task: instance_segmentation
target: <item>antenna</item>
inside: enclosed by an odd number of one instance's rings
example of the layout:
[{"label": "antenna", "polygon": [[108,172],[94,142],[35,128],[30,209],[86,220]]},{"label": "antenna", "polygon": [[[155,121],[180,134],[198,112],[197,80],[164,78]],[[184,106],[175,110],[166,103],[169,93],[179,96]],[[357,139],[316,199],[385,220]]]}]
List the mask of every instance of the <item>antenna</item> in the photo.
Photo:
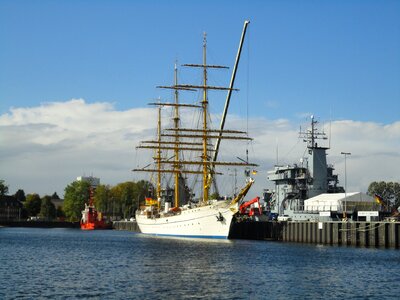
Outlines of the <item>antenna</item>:
[{"label": "antenna", "polygon": [[319,131],[316,125],[319,123],[315,118],[314,115],[311,115],[311,125],[310,123],[311,128],[306,130],[307,131],[301,131],[301,127],[300,129],[299,136],[301,139],[302,137],[304,142],[307,142],[307,147],[309,148],[309,152],[316,148],[320,148],[316,142],[316,140],[320,139],[325,140],[327,139],[326,135],[324,131],[320,132]]},{"label": "antenna", "polygon": [[330,116],[329,131],[329,148],[331,148],[331,143],[332,135],[331,131],[332,123],[332,109],[330,109]]},{"label": "antenna", "polygon": [[330,120],[329,125],[329,140],[328,147],[331,148],[331,141],[332,133],[331,135],[332,120]]}]

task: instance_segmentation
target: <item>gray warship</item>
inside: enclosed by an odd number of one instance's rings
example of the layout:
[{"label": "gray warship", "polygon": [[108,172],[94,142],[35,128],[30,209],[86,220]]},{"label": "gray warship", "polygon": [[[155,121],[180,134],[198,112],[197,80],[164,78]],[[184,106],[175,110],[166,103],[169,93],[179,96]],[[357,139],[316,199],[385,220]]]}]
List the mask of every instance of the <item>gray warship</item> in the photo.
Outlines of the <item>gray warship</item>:
[{"label": "gray warship", "polygon": [[[276,165],[273,170],[268,172],[267,179],[275,183],[274,189],[265,189],[263,193],[263,198],[265,202],[267,212],[272,220],[317,220],[321,214],[318,210],[313,210],[305,209],[305,200],[324,194],[345,193],[344,187],[339,186],[338,174],[334,174],[334,168],[332,164],[328,164],[326,159],[328,147],[318,145],[318,140],[327,140],[326,132],[320,131],[317,127],[317,122],[313,116],[311,116],[311,127],[303,132],[300,128],[299,136],[303,141],[307,143],[307,155],[301,158],[298,164],[288,165]],[[337,217],[338,209],[336,209],[336,214],[329,209],[329,217],[333,218]]]},{"label": "gray warship", "polygon": [[311,116],[311,127],[303,132],[300,128],[299,136],[303,141],[307,143],[307,155],[301,158],[299,164],[288,165],[284,166],[280,165],[276,165],[274,169],[268,172],[267,179],[275,183],[275,188],[272,190],[265,189],[263,194],[263,198],[266,205],[266,212],[270,219],[281,221],[323,221],[372,220],[370,219],[378,220],[382,212],[382,208],[375,198],[362,192],[349,192],[339,185],[338,175],[334,173],[334,168],[332,164],[328,164],[326,159],[328,147],[318,145],[318,140],[328,140],[325,132],[318,129],[318,122]]}]

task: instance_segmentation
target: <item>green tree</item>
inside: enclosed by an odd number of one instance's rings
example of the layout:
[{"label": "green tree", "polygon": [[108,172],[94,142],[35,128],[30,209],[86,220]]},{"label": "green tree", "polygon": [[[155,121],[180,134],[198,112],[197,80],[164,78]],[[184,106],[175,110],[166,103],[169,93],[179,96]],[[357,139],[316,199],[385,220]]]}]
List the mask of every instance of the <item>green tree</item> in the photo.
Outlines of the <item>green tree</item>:
[{"label": "green tree", "polygon": [[4,180],[0,180],[0,194],[1,196],[9,194],[8,193],[9,189],[8,190],[8,185],[6,185]]},{"label": "green tree", "polygon": [[127,192],[126,191],[127,188],[129,188],[128,183],[120,183],[110,189],[110,199],[112,203],[111,202],[112,214],[114,216],[123,217],[123,211],[125,207],[124,206],[123,195],[126,197]]},{"label": "green tree", "polygon": [[33,194],[28,194],[26,197],[26,201],[24,202],[24,206],[27,212],[28,216],[37,216],[39,213],[41,209],[41,200],[39,195],[35,193]]},{"label": "green tree", "polygon": [[65,217],[65,213],[62,206],[58,206],[56,210],[56,217],[60,219],[64,219]]},{"label": "green tree", "polygon": [[110,187],[107,185],[98,185],[96,189],[94,195],[94,204],[98,211],[102,212],[104,214],[110,214],[111,210],[110,199]]},{"label": "green tree", "polygon": [[219,193],[215,192],[212,194],[211,194],[209,198],[212,199],[219,199],[220,197]]},{"label": "green tree", "polygon": [[147,181],[142,180],[137,182],[127,182],[121,183],[115,186],[110,189],[109,199],[112,209],[114,216],[118,216],[126,218],[133,216],[140,203],[144,203],[145,196],[148,195],[148,192],[152,187],[151,183]]},{"label": "green tree", "polygon": [[149,192],[150,190],[154,191],[154,186],[148,181],[142,180],[137,182],[136,181],[133,193],[132,206],[132,210],[133,214],[141,205],[144,205],[145,201],[145,197],[149,196]]},{"label": "green tree", "polygon": [[41,217],[47,220],[52,220],[55,218],[56,214],[56,210],[55,206],[51,201],[51,196],[46,195],[46,196],[43,197],[41,201],[40,217]]},{"label": "green tree", "polygon": [[372,196],[376,194],[383,198],[383,199],[389,206],[389,208],[393,207],[397,207],[396,208],[400,206],[400,184],[396,182],[387,182],[383,181],[377,182],[375,181],[371,183],[370,184],[368,188],[368,194]]},{"label": "green tree", "polygon": [[90,183],[83,181],[74,181],[65,188],[64,205],[64,211],[67,218],[71,221],[79,221],[81,217],[81,212],[84,208],[85,204],[89,202],[89,195]]},{"label": "green tree", "polygon": [[21,189],[20,189],[16,192],[15,197],[16,199],[21,202],[25,202],[26,201],[26,197],[24,191]]},{"label": "green tree", "polygon": [[[148,191],[153,188],[151,183],[147,181],[142,180],[137,182],[126,182],[120,183],[113,187],[106,185],[99,185],[94,192],[94,204],[98,211],[102,212],[105,215],[126,218],[133,216],[136,210],[140,204],[144,204],[144,198],[148,195]],[[81,216],[81,212],[84,208],[84,203],[87,203],[89,198],[89,183],[81,182],[74,182],[65,188],[64,205],[63,209],[67,218],[75,221],[79,220]]]}]

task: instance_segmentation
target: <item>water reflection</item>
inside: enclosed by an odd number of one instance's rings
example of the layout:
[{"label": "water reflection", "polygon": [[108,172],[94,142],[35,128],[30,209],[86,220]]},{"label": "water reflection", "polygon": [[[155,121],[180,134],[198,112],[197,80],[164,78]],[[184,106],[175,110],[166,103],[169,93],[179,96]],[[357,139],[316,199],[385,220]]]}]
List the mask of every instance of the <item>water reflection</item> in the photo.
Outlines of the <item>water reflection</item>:
[{"label": "water reflection", "polygon": [[[209,240],[155,237],[118,231],[102,231],[88,232],[70,229],[46,229],[0,228],[0,299],[66,298],[70,299],[91,298],[114,299],[206,299],[327,298],[356,297],[361,298],[390,297],[400,292],[398,284],[398,265],[400,261],[400,251],[396,250],[347,248],[258,241],[232,240]],[[377,277],[382,284],[376,284]]]}]

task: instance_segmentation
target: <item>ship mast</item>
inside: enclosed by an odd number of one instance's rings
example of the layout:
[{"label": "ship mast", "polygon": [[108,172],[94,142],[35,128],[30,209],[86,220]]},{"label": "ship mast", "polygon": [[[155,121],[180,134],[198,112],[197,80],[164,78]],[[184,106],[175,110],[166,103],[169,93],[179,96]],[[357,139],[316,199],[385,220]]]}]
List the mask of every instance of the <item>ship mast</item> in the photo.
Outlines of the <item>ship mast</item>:
[{"label": "ship mast", "polygon": [[[179,192],[180,188],[179,181],[180,174],[179,155],[179,137],[180,136],[176,135],[175,140],[174,154],[175,158],[174,171],[175,171],[174,176],[175,185],[174,194],[174,207],[178,207],[179,205]],[[177,130],[179,127],[179,94],[178,89],[175,89],[174,92],[175,104],[176,104],[174,108],[175,113],[174,118],[174,128]],[[174,86],[178,86],[177,66],[175,62],[174,75]]]},{"label": "ship mast", "polygon": [[[212,130],[208,129],[208,90],[225,90],[230,91],[237,90],[232,87],[232,81],[230,87],[209,86],[208,81],[207,72],[208,68],[221,69],[227,69],[228,67],[216,65],[207,65],[207,42],[206,33],[203,34],[203,60],[202,64],[185,64],[182,66],[203,68],[203,85],[177,84],[172,87],[176,91],[180,89],[185,90],[199,89],[203,90],[203,95],[201,103],[202,119],[202,129],[198,130],[194,129],[187,129],[174,127],[175,134],[162,134],[162,136],[169,137],[194,138],[201,138],[202,142],[202,162],[188,161],[180,161],[179,165],[202,165],[203,203],[207,203],[209,199],[209,194],[212,181],[212,177],[215,173],[214,166],[219,165],[223,165],[228,166],[233,165],[240,166],[257,166],[256,164],[242,163],[220,162],[216,162],[216,156],[211,161],[211,157],[208,154],[209,151],[218,151],[218,149],[211,150],[208,146],[211,139],[230,139],[241,140],[239,139],[251,140],[251,138],[240,136],[224,136],[223,133],[233,134],[231,133],[242,134],[245,132],[223,130],[223,127],[219,130]],[[186,131],[190,134],[181,134]],[[212,135],[212,133],[218,133],[218,135]],[[162,163],[168,163],[168,161],[162,161]]]},{"label": "ship mast", "polygon": [[206,52],[206,44],[207,42],[206,37],[206,33],[204,33],[203,44],[203,98],[202,102],[203,122],[203,156],[202,154],[203,162],[203,201],[208,203],[209,193],[209,179],[208,164],[207,145],[208,141],[207,134],[207,108],[208,104],[207,93],[207,75]]},{"label": "ship mast", "polygon": [[[325,132],[319,132],[316,126],[318,122],[314,117],[315,116],[311,115],[311,129],[304,131],[300,130],[302,129],[300,128],[299,136],[301,139],[302,137],[304,142],[307,142],[307,146],[309,150],[321,148],[316,142],[317,139],[321,139],[326,140],[327,138]],[[321,147],[327,149],[329,148]]]},{"label": "ship mast", "polygon": [[161,198],[161,106],[159,106],[158,109],[158,119],[157,134],[158,148],[156,152],[157,154],[156,158],[157,164],[157,186],[156,191],[157,199],[158,203],[160,203],[159,201]]},{"label": "ship mast", "polygon": [[[173,131],[173,133],[162,133],[161,128],[161,122],[159,119],[158,133],[158,137],[157,141],[144,141],[136,148],[158,149],[155,159],[157,163],[156,171],[147,167],[136,169],[132,171],[151,172],[157,171],[159,175],[157,183],[157,190],[161,191],[160,183],[161,179],[161,173],[174,173],[175,188],[174,197],[175,207],[179,206],[180,190],[179,185],[182,174],[202,174],[202,203],[208,203],[212,177],[216,174],[220,174],[215,171],[215,166],[256,166],[258,165],[246,162],[224,162],[216,161],[216,155],[213,160],[209,154],[214,151],[218,151],[218,149],[212,149],[212,140],[230,139],[233,140],[253,140],[248,137],[246,132],[233,130],[225,130],[222,128],[218,130],[209,129],[208,112],[208,90],[219,90],[232,91],[234,90],[232,81],[230,87],[213,86],[208,85],[208,79],[207,74],[208,68],[217,69],[228,69],[224,66],[214,65],[207,65],[207,42],[206,35],[204,32],[203,41],[203,55],[201,64],[184,64],[183,66],[203,69],[203,81],[201,85],[183,84],[178,84],[177,71],[176,64],[174,70],[174,85],[170,86],[158,86],[158,88],[174,89],[174,103],[159,102],[149,104],[159,106],[159,110],[162,106],[169,106],[174,108],[174,123],[173,128],[164,129],[163,131]],[[179,107],[200,108],[202,122],[201,127],[196,129],[190,128],[180,128]],[[179,103],[179,90],[188,91],[193,91],[202,90],[202,99],[198,105],[194,104],[183,104]],[[184,161],[181,156],[181,151],[190,151],[201,152],[200,160]],[[173,159],[161,158],[161,149],[169,149],[174,151]],[[190,166],[200,166],[203,170],[196,170],[192,168],[187,168]],[[195,142],[187,142],[188,138],[195,139]],[[169,164],[172,168],[160,167]],[[164,139],[165,137],[173,139],[169,141]],[[161,196],[157,191],[157,197]]]},{"label": "ship mast", "polygon": [[312,179],[311,183],[307,185],[308,189],[307,193],[309,198],[319,195],[328,191],[328,172],[326,158],[326,151],[328,148],[317,144],[317,140],[321,139],[326,140],[327,138],[324,132],[320,132],[316,126],[318,122],[315,119],[313,115],[311,115],[311,129],[304,131],[300,131],[300,136],[307,145],[309,156],[307,163],[307,167],[309,171],[310,175]]}]

